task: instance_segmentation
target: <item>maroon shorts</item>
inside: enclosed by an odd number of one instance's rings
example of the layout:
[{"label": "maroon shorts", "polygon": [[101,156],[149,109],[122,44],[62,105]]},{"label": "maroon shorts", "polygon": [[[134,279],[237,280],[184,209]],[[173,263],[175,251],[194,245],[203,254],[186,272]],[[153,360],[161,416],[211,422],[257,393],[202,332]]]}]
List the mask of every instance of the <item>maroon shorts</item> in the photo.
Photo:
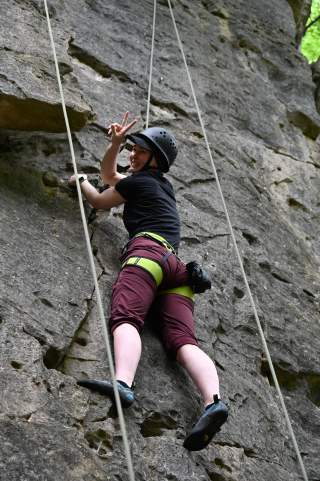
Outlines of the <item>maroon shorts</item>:
[{"label": "maroon shorts", "polygon": [[[162,266],[164,276],[162,282],[158,288],[151,274],[147,272],[138,266],[128,265],[121,270],[117,279],[113,286],[110,326],[112,333],[120,324],[127,323],[133,325],[140,333],[147,317],[159,335],[166,349],[174,355],[181,346],[188,344],[198,345],[194,332],[193,301],[189,298],[179,294],[167,293],[161,294],[161,290],[177,287],[186,284],[188,276],[185,264],[173,254],[167,258]],[[130,242],[125,254],[121,259],[122,263],[131,256],[144,257],[160,262],[165,258],[168,252],[166,248],[151,240],[140,237]]]}]

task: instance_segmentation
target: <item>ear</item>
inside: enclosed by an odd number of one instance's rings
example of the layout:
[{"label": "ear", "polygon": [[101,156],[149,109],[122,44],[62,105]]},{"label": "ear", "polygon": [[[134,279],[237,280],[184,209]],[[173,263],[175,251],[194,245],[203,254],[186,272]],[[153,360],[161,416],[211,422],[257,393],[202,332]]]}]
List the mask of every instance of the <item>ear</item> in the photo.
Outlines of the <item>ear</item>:
[{"label": "ear", "polygon": [[159,168],[158,163],[155,156],[153,155],[152,159],[149,165],[152,167],[158,168],[158,166]]}]

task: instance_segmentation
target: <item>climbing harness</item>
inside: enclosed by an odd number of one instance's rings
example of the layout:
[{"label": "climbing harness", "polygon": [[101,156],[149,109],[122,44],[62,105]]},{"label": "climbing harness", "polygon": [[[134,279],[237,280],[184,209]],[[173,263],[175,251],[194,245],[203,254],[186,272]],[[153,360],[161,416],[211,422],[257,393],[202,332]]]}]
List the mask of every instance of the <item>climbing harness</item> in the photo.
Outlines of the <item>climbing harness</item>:
[{"label": "climbing harness", "polygon": [[[118,411],[120,426],[122,434],[130,481],[135,479],[122,408],[117,387],[109,337],[106,325],[99,288],[85,215],[82,201],[82,197],[75,158],[70,127],[67,114],[54,42],[51,27],[47,4],[47,0],[43,0],[46,14],[51,45],[53,53],[62,106],[67,132],[74,171],[76,178],[76,184],[81,215],[84,230],[90,265],[94,281],[98,307],[105,340],[116,405]],[[254,301],[244,268],[231,222],[212,155],[191,77],[173,11],[171,1],[167,0],[169,9],[181,54],[186,71],[199,120],[219,194],[221,198],[223,208],[227,221],[238,261],[258,329],[274,383],[278,394],[287,425],[294,447],[304,480],[308,481],[307,475],[283,397],[268,348]],[[151,96],[152,74],[155,28],[156,12],[157,0],[154,0],[152,39],[147,106],[146,125],[148,129]],[[193,293],[191,287],[187,286],[181,288],[171,289],[169,291],[179,293],[184,292],[189,298]]]},{"label": "climbing harness", "polygon": [[[171,255],[176,255],[175,250],[163,236],[152,232],[142,232],[137,234],[127,243],[122,252],[122,257],[124,257],[130,243],[136,238],[143,237],[156,242],[166,248],[167,252],[163,257],[160,262],[144,257],[138,257],[134,256],[130,257],[122,263],[122,268],[128,265],[133,265],[141,268],[149,273],[155,280],[157,287],[159,287],[163,279],[163,274],[162,267],[170,256]],[[187,264],[186,266],[189,277],[189,283],[178,287],[159,291],[156,295],[167,294],[178,294],[191,299],[194,300],[194,293],[202,293],[211,288],[211,282],[208,275],[197,262],[194,261]]]},{"label": "climbing harness", "polygon": [[[127,243],[122,252],[122,257],[124,257],[128,247],[133,240],[140,237],[146,238],[156,242],[166,248],[167,252],[162,258],[161,263],[145,257],[139,257],[133,256],[124,261],[121,268],[123,268],[128,265],[134,265],[141,268],[149,273],[155,280],[157,287],[159,287],[163,279],[163,274],[162,267],[170,255],[176,255],[175,250],[163,236],[152,232],[142,232],[137,234]],[[194,293],[202,293],[211,288],[211,282],[208,275],[197,262],[193,261],[187,264],[186,267],[189,277],[189,283],[190,284],[164,290],[158,292],[158,295],[166,293],[179,294],[194,300]]]}]

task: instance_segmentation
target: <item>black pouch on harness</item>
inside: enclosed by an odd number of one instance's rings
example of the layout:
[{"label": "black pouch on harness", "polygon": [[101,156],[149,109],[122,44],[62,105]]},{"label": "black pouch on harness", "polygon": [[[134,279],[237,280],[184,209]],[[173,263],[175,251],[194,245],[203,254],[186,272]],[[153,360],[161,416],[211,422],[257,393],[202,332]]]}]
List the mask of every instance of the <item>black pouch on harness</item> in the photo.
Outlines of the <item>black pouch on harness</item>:
[{"label": "black pouch on harness", "polygon": [[202,293],[211,288],[211,281],[208,275],[196,261],[193,261],[186,264],[186,266],[189,276],[189,281],[190,285],[195,293]]}]

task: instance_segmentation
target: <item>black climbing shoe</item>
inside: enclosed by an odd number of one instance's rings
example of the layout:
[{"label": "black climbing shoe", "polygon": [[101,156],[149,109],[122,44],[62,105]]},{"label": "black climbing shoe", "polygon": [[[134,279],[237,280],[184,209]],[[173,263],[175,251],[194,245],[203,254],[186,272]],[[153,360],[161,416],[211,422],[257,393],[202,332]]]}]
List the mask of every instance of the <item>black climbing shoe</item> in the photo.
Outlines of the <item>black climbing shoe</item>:
[{"label": "black climbing shoe", "polygon": [[184,441],[183,446],[190,451],[197,451],[203,449],[208,445],[215,434],[219,431],[221,426],[226,422],[228,415],[228,410],[225,404],[215,396],[214,399],[214,403],[207,408],[194,426],[189,434]]},{"label": "black climbing shoe", "polygon": [[[89,379],[87,380],[80,380],[76,383],[81,386],[108,396],[114,401],[115,401],[113,386],[112,382],[108,381],[104,381],[94,380]],[[118,380],[117,385],[121,403],[124,408],[128,407],[133,403],[135,399],[133,390],[131,388],[123,386]]]}]

